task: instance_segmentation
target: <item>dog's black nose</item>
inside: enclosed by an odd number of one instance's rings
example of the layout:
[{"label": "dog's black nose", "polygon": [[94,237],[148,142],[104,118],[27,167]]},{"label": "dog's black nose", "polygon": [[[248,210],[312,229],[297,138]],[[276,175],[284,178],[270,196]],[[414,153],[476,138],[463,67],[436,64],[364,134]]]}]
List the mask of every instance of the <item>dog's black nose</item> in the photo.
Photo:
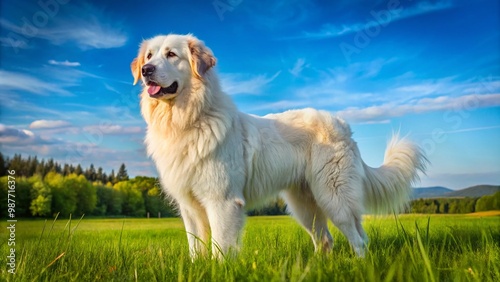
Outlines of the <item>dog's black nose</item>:
[{"label": "dog's black nose", "polygon": [[151,76],[153,73],[155,69],[155,66],[151,64],[145,64],[142,68],[142,75],[145,77]]}]

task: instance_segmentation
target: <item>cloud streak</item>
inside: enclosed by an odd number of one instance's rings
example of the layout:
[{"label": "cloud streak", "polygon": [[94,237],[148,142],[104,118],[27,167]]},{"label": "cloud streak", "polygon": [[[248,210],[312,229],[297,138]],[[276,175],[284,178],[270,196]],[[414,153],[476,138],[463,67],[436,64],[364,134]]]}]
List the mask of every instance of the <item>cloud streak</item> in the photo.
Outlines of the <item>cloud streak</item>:
[{"label": "cloud streak", "polygon": [[82,65],[78,62],[71,62],[67,60],[63,61],[49,60],[48,63],[52,65],[60,66],[75,67]]},{"label": "cloud streak", "polygon": [[48,83],[38,78],[22,73],[0,70],[0,86],[5,89],[10,90],[14,90],[23,91],[42,96],[46,96],[50,95],[55,94],[63,96],[73,96],[72,93],[58,86],[58,84],[52,83]]},{"label": "cloud streak", "polygon": [[56,45],[61,45],[67,42],[75,42],[79,48],[83,50],[94,49],[103,49],[116,48],[125,45],[128,39],[124,32],[110,25],[100,23],[96,18],[92,17],[89,19],[82,19],[77,22],[70,21],[62,24],[58,27],[53,29],[47,29],[39,36],[45,39]]},{"label": "cloud streak", "polygon": [[[29,36],[25,36],[26,32],[26,26],[20,26],[6,19],[0,19],[0,27],[5,30],[28,38],[36,38],[46,40],[55,45],[62,45],[68,43],[76,44],[81,50],[117,48],[125,45],[128,39],[127,35],[119,26],[116,22],[107,22],[101,19],[109,18],[109,15],[105,15],[99,10],[92,6],[87,4],[79,6],[69,4],[65,10],[67,14],[52,18],[54,24],[51,27],[37,28],[32,25],[29,27],[30,32]],[[12,41],[3,36],[0,40],[3,46],[12,46]],[[19,48],[30,48],[26,41],[21,41],[16,43]]]},{"label": "cloud streak", "polygon": [[370,12],[371,20],[364,22],[359,22],[348,24],[336,24],[328,23],[323,25],[319,31],[308,32],[304,32],[300,35],[291,37],[283,38],[281,39],[320,39],[333,38],[359,32],[368,29],[387,25],[393,22],[408,18],[414,17],[432,12],[452,8],[452,1],[444,1],[434,2],[428,2],[426,1],[417,3],[413,6],[406,7],[403,5],[399,5],[396,7],[385,7],[379,10],[373,10]]},{"label": "cloud streak", "polygon": [[299,58],[296,62],[293,68],[288,71],[292,74],[292,75],[296,77],[300,75],[304,68],[308,67],[309,65],[305,63],[305,59],[301,58]]},{"label": "cloud streak", "polygon": [[70,123],[66,121],[60,120],[36,120],[30,124],[29,128],[34,129],[54,129],[66,127],[70,126]]},{"label": "cloud streak", "polygon": [[428,112],[455,110],[456,111],[470,111],[481,108],[500,106],[500,93],[495,94],[473,95],[467,95],[456,97],[443,96],[434,98],[425,98],[406,104],[400,104],[388,103],[376,106],[361,108],[354,107],[339,111],[337,114],[350,122],[359,123],[371,122],[393,118],[411,114],[420,114]]},{"label": "cloud streak", "polygon": [[0,142],[4,146],[8,146],[21,147],[29,145],[45,145],[55,143],[51,140],[42,138],[33,132],[29,130],[21,129],[17,129],[17,128],[0,124]]},{"label": "cloud streak", "polygon": [[138,126],[124,126],[112,124],[108,124],[110,125],[98,125],[84,126],[83,131],[94,134],[97,133],[109,135],[120,135],[124,134],[125,135],[142,133],[144,131],[142,127]]},{"label": "cloud streak", "polygon": [[279,71],[271,76],[263,75],[251,76],[240,74],[220,74],[222,88],[225,92],[231,95],[246,94],[253,94],[255,95],[260,94],[265,87],[280,75],[281,71]]},{"label": "cloud streak", "polygon": [[[155,175],[156,171],[152,162],[148,160],[145,153],[141,150],[119,150],[112,148],[107,148],[98,143],[83,139],[77,142],[58,139],[42,136],[36,132],[24,129],[20,129],[2,124],[0,124],[0,142],[2,145],[2,153],[9,155],[21,153],[25,156],[37,156],[40,158],[51,158],[60,163],[66,163],[75,165],[80,164],[85,167],[92,163],[102,167],[106,170],[117,169],[121,163],[126,163],[130,176],[141,175]],[[115,133],[119,131],[123,133],[127,131],[138,131],[133,129],[111,127],[107,133]]]}]

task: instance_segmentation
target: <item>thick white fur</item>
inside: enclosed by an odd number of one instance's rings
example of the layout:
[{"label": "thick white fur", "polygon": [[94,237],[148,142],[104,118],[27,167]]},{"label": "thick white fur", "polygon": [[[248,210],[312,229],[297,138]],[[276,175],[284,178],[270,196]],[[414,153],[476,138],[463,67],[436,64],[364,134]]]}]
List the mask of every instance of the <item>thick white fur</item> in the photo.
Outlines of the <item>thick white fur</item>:
[{"label": "thick white fur", "polygon": [[[380,168],[370,168],[362,161],[357,145],[351,137],[352,133],[347,123],[327,112],[311,109],[295,110],[259,117],[239,112],[229,96],[222,91],[213,66],[215,59],[210,51],[201,41],[190,35],[169,35],[156,37],[143,42],[138,56],[131,65],[136,80],[140,78],[140,68],[147,62],[157,66],[156,81],[165,88],[176,79],[180,85],[177,92],[158,99],[151,98],[145,89],[141,95],[141,109],[148,126],[145,141],[148,153],[156,164],[163,188],[177,203],[187,231],[190,253],[193,257],[206,252],[203,242],[212,240],[214,256],[219,257],[238,246],[238,240],[244,224],[245,210],[261,206],[277,196],[283,197],[291,213],[309,232],[317,249],[330,249],[334,243],[327,226],[328,218],[345,235],[358,255],[364,255],[367,238],[360,223],[363,212],[398,212],[407,203],[411,190],[411,183],[417,179],[417,172],[424,170],[425,158],[421,150],[408,140],[394,137],[386,151],[384,163]],[[176,58],[167,58],[164,54],[167,49],[176,51]],[[151,60],[146,58],[151,53]]]}]

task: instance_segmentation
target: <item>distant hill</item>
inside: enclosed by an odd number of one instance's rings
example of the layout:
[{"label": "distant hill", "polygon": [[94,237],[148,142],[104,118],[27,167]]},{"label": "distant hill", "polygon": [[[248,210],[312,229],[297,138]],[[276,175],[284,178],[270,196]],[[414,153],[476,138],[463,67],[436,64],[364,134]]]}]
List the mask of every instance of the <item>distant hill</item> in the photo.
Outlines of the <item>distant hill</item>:
[{"label": "distant hill", "polygon": [[433,187],[415,188],[413,190],[413,197],[414,199],[425,198],[433,198],[444,197],[442,196],[448,193],[454,192],[454,190],[447,188],[439,186],[438,186]]},{"label": "distant hill", "polygon": [[443,196],[447,197],[481,197],[486,195],[490,195],[500,191],[500,186],[486,185],[476,185],[478,186],[474,186],[460,190],[455,191],[448,193]]},{"label": "distant hill", "polygon": [[427,198],[441,198],[464,197],[481,197],[486,195],[490,195],[500,191],[500,186],[488,185],[478,185],[459,190],[454,190],[447,188],[438,186],[434,187],[418,188],[414,188],[413,197],[414,199]]}]

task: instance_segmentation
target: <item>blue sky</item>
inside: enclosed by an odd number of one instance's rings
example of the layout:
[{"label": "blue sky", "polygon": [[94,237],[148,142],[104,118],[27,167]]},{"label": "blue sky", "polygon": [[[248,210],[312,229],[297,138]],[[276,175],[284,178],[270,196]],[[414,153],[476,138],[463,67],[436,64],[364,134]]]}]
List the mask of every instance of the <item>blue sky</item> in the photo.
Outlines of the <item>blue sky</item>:
[{"label": "blue sky", "polygon": [[92,1],[43,0],[31,1],[2,1],[0,11],[0,150],[5,154],[36,155],[66,163],[101,166],[108,172],[125,162],[130,175],[157,175],[152,162],[146,157],[143,142],[145,124],[140,115],[138,104],[139,86],[133,86],[129,66],[142,39],[169,33],[191,33],[205,41],[217,58],[216,68],[226,92],[230,94],[242,111],[258,115],[305,107],[324,109],[341,116],[350,122],[364,159],[371,167],[381,164],[386,143],[393,131],[408,135],[425,149],[431,163],[419,186],[440,185],[456,189],[476,184],[500,184],[500,27],[499,2],[492,0],[466,1],[441,0],[435,1],[398,0],[380,1],[260,1],[238,0],[165,1]]}]

